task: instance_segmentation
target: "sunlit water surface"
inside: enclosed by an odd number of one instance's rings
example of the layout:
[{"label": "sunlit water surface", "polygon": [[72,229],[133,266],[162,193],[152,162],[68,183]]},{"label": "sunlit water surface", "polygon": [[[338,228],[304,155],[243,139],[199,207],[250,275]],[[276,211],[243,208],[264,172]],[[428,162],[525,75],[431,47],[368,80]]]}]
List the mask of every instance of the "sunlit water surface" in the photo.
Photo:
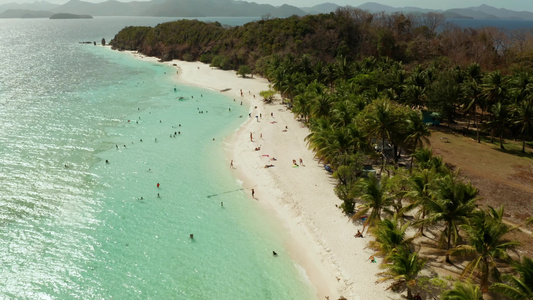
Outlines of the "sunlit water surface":
[{"label": "sunlit water surface", "polygon": [[[314,293],[298,266],[285,255],[280,229],[264,216],[247,196],[228,169],[222,140],[242,123],[246,109],[220,94],[177,84],[170,79],[174,69],[162,64],[145,62],[107,48],[77,42],[109,40],[122,28],[129,25],[153,25],[170,20],[162,18],[96,18],[91,20],[0,20],[0,298],[41,299],[313,299]],[[244,20],[224,19],[235,26]],[[271,255],[273,249],[282,254],[277,257]]]}]

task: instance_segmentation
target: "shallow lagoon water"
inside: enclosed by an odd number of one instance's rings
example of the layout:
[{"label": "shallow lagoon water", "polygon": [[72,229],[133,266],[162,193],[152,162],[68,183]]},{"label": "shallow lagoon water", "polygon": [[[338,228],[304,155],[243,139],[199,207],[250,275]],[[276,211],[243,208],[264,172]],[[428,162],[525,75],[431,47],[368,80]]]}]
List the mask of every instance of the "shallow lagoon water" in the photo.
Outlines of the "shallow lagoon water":
[{"label": "shallow lagoon water", "polygon": [[[125,25],[153,25],[165,21],[157,18],[105,18],[98,20],[0,20],[0,53],[0,191],[0,240],[2,267],[0,273],[0,297],[39,299],[255,299],[312,299],[315,295],[298,266],[284,254],[283,236],[277,226],[259,210],[232,175],[225,157],[223,139],[244,121],[238,116],[247,114],[246,108],[215,92],[179,85],[172,81],[173,68],[162,64],[146,62],[103,47],[79,44],[78,41],[109,39]],[[271,250],[281,254],[273,258]]]}]

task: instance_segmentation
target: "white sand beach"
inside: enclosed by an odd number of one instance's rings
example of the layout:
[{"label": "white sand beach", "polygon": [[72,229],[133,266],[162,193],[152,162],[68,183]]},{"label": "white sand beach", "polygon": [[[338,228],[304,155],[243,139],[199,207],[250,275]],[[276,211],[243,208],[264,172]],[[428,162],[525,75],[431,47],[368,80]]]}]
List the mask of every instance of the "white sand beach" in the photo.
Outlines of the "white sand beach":
[{"label": "white sand beach", "polygon": [[[222,93],[250,107],[251,117],[231,136],[227,140],[227,149],[228,169],[232,159],[236,177],[240,179],[251,198],[251,189],[255,189],[255,200],[258,206],[281,222],[289,237],[286,242],[292,259],[302,266],[311,283],[316,289],[318,299],[337,299],[341,296],[351,299],[399,299],[400,295],[386,290],[388,283],[376,284],[380,270],[377,263],[371,263],[369,258],[374,252],[366,247],[370,237],[354,238],[357,229],[362,229],[362,223],[354,223],[336,206],[342,203],[335,195],[333,190],[335,181],[316,159],[303,139],[310,133],[278,99],[272,104],[264,103],[258,93],[269,88],[268,80],[261,78],[244,78],[237,76],[235,71],[224,71],[212,68],[205,64],[197,62],[172,61],[167,63],[178,67],[177,80],[183,83],[219,91],[230,89]],[[293,167],[293,160],[299,163],[300,157],[303,161],[303,166]],[[265,168],[266,164],[274,167]],[[253,142],[249,140],[252,133]],[[254,149],[260,147],[259,152]],[[151,60],[155,58],[143,58]]]}]

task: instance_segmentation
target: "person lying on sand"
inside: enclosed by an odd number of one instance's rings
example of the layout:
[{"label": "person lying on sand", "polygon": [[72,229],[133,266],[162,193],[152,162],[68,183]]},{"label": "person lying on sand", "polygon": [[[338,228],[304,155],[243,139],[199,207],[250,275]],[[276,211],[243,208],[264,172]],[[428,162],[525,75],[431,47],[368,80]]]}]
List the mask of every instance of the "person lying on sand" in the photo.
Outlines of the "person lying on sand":
[{"label": "person lying on sand", "polygon": [[264,165],[266,166],[263,168],[267,168],[274,167],[274,165],[272,164],[268,165]]},{"label": "person lying on sand", "polygon": [[357,232],[354,236],[354,237],[358,237],[363,238],[363,234],[359,231],[361,230],[357,230]]},{"label": "person lying on sand", "polygon": [[261,149],[261,147],[257,147],[256,146],[255,151],[260,151]]}]

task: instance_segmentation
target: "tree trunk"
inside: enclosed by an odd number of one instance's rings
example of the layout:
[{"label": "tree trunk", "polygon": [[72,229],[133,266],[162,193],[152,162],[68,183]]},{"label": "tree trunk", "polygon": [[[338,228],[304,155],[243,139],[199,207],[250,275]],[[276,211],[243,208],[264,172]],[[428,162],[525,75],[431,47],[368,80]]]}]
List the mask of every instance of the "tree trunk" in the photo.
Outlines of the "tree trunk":
[{"label": "tree trunk", "polygon": [[[474,124],[476,128],[476,138],[478,143],[480,143],[480,129],[477,123],[476,115],[476,111],[474,108]],[[475,109],[475,104],[474,107]]]},{"label": "tree trunk", "polygon": [[526,154],[524,153],[526,153],[525,150],[526,137],[525,133],[524,135],[522,145],[522,153]]},{"label": "tree trunk", "polygon": [[451,246],[451,224],[448,224],[447,242],[446,262],[450,264],[452,264],[450,257],[448,252]]},{"label": "tree trunk", "polygon": [[[423,237],[424,235],[424,224],[422,223],[420,228],[420,232]],[[422,218],[424,221],[425,217],[426,211],[425,209],[422,209]]]},{"label": "tree trunk", "polygon": [[[482,110],[479,123],[479,127],[481,127],[483,124],[484,111],[482,108]],[[480,143],[480,139],[478,139],[478,143]]]},{"label": "tree trunk", "polygon": [[384,145],[385,147],[384,143],[385,139],[383,136],[382,141],[382,147],[381,151],[382,155],[382,164],[381,168],[380,173],[382,173],[385,166],[385,163],[386,159]]},{"label": "tree trunk", "polygon": [[500,134],[500,147],[503,151],[505,149],[503,145],[503,134]]},{"label": "tree trunk", "polygon": [[489,289],[489,267],[488,263],[487,258],[483,258],[484,266],[483,265],[483,270],[481,270],[481,281],[480,285],[482,293],[488,293]]}]

